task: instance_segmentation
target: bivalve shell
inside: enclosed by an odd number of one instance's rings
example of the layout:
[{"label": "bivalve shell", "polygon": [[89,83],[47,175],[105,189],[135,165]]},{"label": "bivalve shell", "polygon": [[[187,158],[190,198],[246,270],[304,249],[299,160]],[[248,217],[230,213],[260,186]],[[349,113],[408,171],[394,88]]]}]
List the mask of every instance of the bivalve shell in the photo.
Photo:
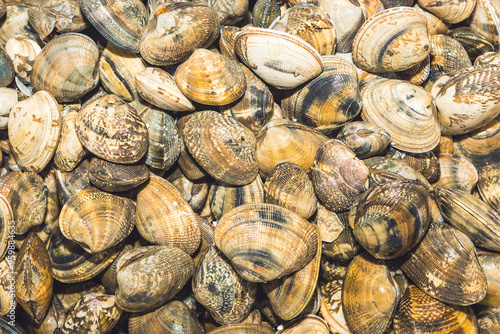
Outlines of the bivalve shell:
[{"label": "bivalve shell", "polygon": [[496,0],[477,0],[476,5],[469,21],[470,23],[470,27],[473,31],[478,33],[486,38],[493,45],[495,50],[498,50],[500,43],[500,3]]},{"label": "bivalve shell", "polygon": [[479,334],[499,334],[500,332],[499,327],[500,329],[500,307],[486,307],[479,312],[478,316]]},{"label": "bivalve shell", "polygon": [[76,124],[77,112],[73,111],[66,114],[62,120],[61,137],[54,155],[54,162],[59,170],[67,172],[73,170],[83,158],[87,151],[83,146],[79,140],[76,131]]},{"label": "bivalve shell", "polygon": [[470,16],[474,9],[476,5],[476,0],[460,1],[447,1],[425,0],[419,0],[418,3],[421,7],[430,12],[434,14],[441,19],[446,22],[454,24],[462,21],[466,19]]},{"label": "bivalve shell", "polygon": [[1,48],[0,49],[0,87],[7,87],[12,81],[13,80],[16,73],[14,68],[14,64],[9,56],[5,51],[3,47]]},{"label": "bivalve shell", "polygon": [[144,163],[126,164],[117,164],[95,157],[91,159],[89,167],[89,179],[95,187],[108,192],[117,192],[130,190],[147,181],[150,176],[150,171]]},{"label": "bivalve shell", "polygon": [[482,199],[490,205],[494,209],[498,212],[500,209],[500,182],[498,182],[500,179],[500,164],[498,163],[483,166],[478,170],[479,174],[477,189],[478,189]]},{"label": "bivalve shell", "polygon": [[482,54],[486,52],[492,51],[495,49],[492,43],[486,39],[483,35],[473,30],[469,27],[460,27],[451,30],[448,34],[451,37],[460,42],[467,52],[471,61],[474,62],[477,57]]},{"label": "bivalve shell", "polygon": [[500,275],[499,277],[500,269],[500,255],[495,253],[482,252],[478,254],[479,262],[485,273],[487,280],[487,292],[485,297],[480,303],[481,305],[494,306],[500,306]]},{"label": "bivalve shell", "polygon": [[382,153],[389,145],[391,142],[391,135],[386,131],[373,124],[361,121],[355,121],[347,124],[339,131],[337,138],[343,142],[355,153],[358,158],[363,159]]},{"label": "bivalve shell", "polygon": [[5,46],[5,50],[11,59],[14,65],[14,69],[19,76],[26,82],[30,82],[30,78],[33,64],[37,56],[41,50],[40,46],[33,40],[26,36],[20,35],[16,35],[8,40]]},{"label": "bivalve shell", "polygon": [[436,155],[438,156],[440,168],[440,178],[433,185],[434,187],[449,188],[455,188],[466,191],[470,193],[478,181],[478,171],[470,161],[460,156],[444,153]]}]

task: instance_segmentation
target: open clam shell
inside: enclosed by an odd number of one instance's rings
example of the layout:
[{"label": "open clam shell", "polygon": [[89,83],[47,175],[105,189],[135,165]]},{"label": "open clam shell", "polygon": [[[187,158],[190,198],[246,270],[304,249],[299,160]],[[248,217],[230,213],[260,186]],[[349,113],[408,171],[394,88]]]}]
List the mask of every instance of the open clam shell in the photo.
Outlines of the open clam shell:
[{"label": "open clam shell", "polygon": [[455,188],[466,191],[470,193],[478,181],[478,172],[472,163],[463,157],[451,154],[442,153],[437,155],[440,167],[440,177],[433,185],[434,187],[451,188]]},{"label": "open clam shell", "polygon": [[[239,206],[231,210],[220,219],[215,230],[215,242],[217,246],[230,260],[235,268],[242,277],[253,282],[267,282],[299,270],[312,260],[317,251],[319,237],[315,226],[290,210],[272,204],[252,203]],[[284,245],[295,245],[292,249]]]},{"label": "open clam shell", "polygon": [[361,27],[357,33],[353,43],[352,53],[354,63],[360,68],[369,72],[377,73],[403,71],[412,67],[424,60],[429,54],[431,50],[429,37],[427,29],[427,21],[423,13],[419,10],[409,7],[398,7],[384,10],[370,17]]},{"label": "open clam shell", "polygon": [[247,28],[236,34],[235,50],[238,55],[245,65],[255,72],[259,77],[267,83],[279,89],[292,89],[320,74],[323,69],[323,64],[319,53],[309,44],[300,38],[290,34],[282,32],[260,28]]},{"label": "open clam shell", "polygon": [[363,102],[363,109],[360,116],[366,121],[372,123],[385,130],[391,135],[392,146],[407,152],[420,153],[429,151],[436,147],[439,141],[441,132],[435,113],[435,108],[430,94],[422,88],[404,81],[391,79],[373,80],[361,90]]}]

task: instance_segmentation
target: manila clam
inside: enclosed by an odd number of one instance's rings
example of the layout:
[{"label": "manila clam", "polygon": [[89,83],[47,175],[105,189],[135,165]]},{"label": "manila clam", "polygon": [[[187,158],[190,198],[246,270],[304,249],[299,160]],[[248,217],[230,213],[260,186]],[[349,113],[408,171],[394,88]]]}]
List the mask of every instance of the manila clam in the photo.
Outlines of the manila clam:
[{"label": "manila clam", "polygon": [[5,46],[5,50],[11,59],[13,63],[16,74],[20,76],[22,80],[26,82],[30,82],[31,71],[32,71],[34,61],[41,50],[40,46],[33,40],[26,36],[20,35],[16,35],[8,40]]},{"label": "manila clam", "polygon": [[11,59],[8,54],[7,54],[3,48],[0,48],[0,87],[6,87],[11,83],[14,78],[16,72],[15,71],[14,65]]},{"label": "manila clam", "polygon": [[361,121],[354,121],[346,124],[338,133],[337,138],[346,144],[356,155],[359,159],[365,159],[375,155],[379,155],[381,153],[388,147],[391,142],[391,135],[386,131],[373,124]]},{"label": "manila clam", "polygon": [[109,192],[117,192],[126,191],[136,187],[149,179],[150,171],[144,163],[126,164],[117,164],[95,157],[91,159],[89,167],[89,179],[94,186],[102,190]]}]

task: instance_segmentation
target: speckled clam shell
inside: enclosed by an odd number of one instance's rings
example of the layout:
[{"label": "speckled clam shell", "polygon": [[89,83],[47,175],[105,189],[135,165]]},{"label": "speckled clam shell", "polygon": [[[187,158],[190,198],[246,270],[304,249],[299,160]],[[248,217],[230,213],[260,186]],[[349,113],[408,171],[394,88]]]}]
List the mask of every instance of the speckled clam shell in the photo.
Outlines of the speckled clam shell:
[{"label": "speckled clam shell", "polygon": [[146,64],[142,58],[139,55],[129,52],[123,50],[111,43],[108,43],[101,56],[99,63],[99,74],[102,85],[110,92],[129,102],[138,98],[138,94],[136,86],[136,80],[135,75],[146,69]]},{"label": "speckled clam shell", "polygon": [[206,48],[212,44],[217,38],[219,33],[219,23],[216,12],[206,5],[199,3],[190,3],[185,2],[177,3],[165,4],[157,8],[155,12],[150,16],[149,22],[142,36],[140,44],[140,51],[142,56],[148,63],[158,66],[173,65],[181,62],[188,58],[195,49],[200,48]]},{"label": "speckled clam shell", "polygon": [[396,311],[401,295],[400,289],[385,263],[372,257],[367,253],[362,253],[355,258],[350,264],[347,270],[342,289],[342,305],[346,322],[349,328],[353,334],[369,333],[380,334],[384,333],[388,327]]},{"label": "speckled clam shell", "polygon": [[434,0],[419,0],[418,3],[422,8],[434,14],[441,19],[446,22],[454,24],[462,21],[466,19],[470,16],[474,9],[476,5],[476,0],[460,1],[451,1],[441,2]]},{"label": "speckled clam shell", "polygon": [[211,246],[202,257],[201,261],[194,274],[192,284],[193,290],[196,300],[206,307],[217,322],[221,324],[238,323],[248,316],[251,311],[256,298],[257,284],[245,280],[237,273],[230,263],[215,246]]},{"label": "speckled clam shell", "polygon": [[141,97],[150,103],[161,109],[177,111],[194,111],[195,108],[189,100],[182,93],[175,82],[174,77],[167,72],[159,68],[148,67],[135,75],[135,78],[137,82],[137,89]]},{"label": "speckled clam shell", "polygon": [[117,163],[134,163],[141,159],[148,149],[148,132],[145,124],[133,108],[114,94],[110,94],[102,97],[92,103],[79,111],[76,122],[76,130],[79,139],[82,143],[90,152],[103,159]]},{"label": "speckled clam shell", "polygon": [[157,309],[147,313],[131,313],[128,323],[128,329],[130,334],[170,333],[175,334],[187,333],[196,334],[204,334],[203,329],[196,318],[182,301],[174,300],[164,305]]},{"label": "speckled clam shell", "polygon": [[[215,230],[215,242],[217,246],[229,259],[237,271],[244,279],[254,282],[267,282],[299,270],[312,260],[316,253],[319,238],[315,226],[290,210],[272,204],[252,203],[239,206],[230,211],[219,220]],[[293,249],[284,245],[294,245]]]},{"label": "speckled clam shell", "polygon": [[318,149],[322,143],[329,139],[320,133],[309,128],[295,123],[291,121],[278,119],[268,122],[259,132],[256,136],[257,144],[257,149],[256,154],[259,165],[259,171],[262,175],[267,176],[275,166],[283,162],[291,162],[300,166],[307,172],[309,172],[314,163],[314,158]]},{"label": "speckled clam shell", "polygon": [[436,147],[439,141],[441,132],[435,113],[435,108],[430,94],[420,87],[400,80],[386,79],[382,79],[370,82],[361,91],[363,102],[363,109],[361,113],[363,120],[374,124],[388,132],[391,136],[392,146],[407,152],[420,153],[429,151]]},{"label": "speckled clam shell", "polygon": [[82,11],[94,27],[109,41],[123,50],[136,53],[139,52],[139,45],[141,36],[145,29],[147,22],[147,13],[146,8],[140,0],[118,0],[110,2],[106,0],[78,0]]},{"label": "speckled clam shell", "polygon": [[196,216],[190,206],[182,197],[178,190],[170,183],[166,180],[155,175],[151,175],[150,179],[139,191],[137,195],[137,217],[136,226],[139,233],[148,241],[154,244],[165,245],[182,249],[186,253],[191,254],[195,252],[199,245],[201,238]]},{"label": "speckled clam shell", "polygon": [[265,186],[266,202],[272,204],[280,205],[295,212],[306,219],[310,218],[316,210],[317,200],[314,190],[313,184],[303,168],[293,163],[285,162],[276,166],[269,174],[266,180]]},{"label": "speckled clam shell", "polygon": [[249,12],[249,0],[202,0],[202,3],[205,3],[216,12],[221,25],[233,25],[244,19]]},{"label": "speckled clam shell", "polygon": [[144,163],[126,164],[120,164],[114,163],[95,157],[93,157],[90,162],[89,169],[89,178],[92,184],[96,187],[107,192],[116,192],[127,191],[132,189],[147,181],[150,176],[150,170]]},{"label": "speckled clam shell", "polygon": [[250,183],[257,177],[258,171],[258,167],[255,148],[255,137],[252,131],[242,125],[231,117],[223,115],[214,111],[202,111],[194,114],[187,120],[182,131],[184,142],[188,150],[205,171],[219,181],[228,183],[232,185],[244,185]]},{"label": "speckled clam shell", "polygon": [[89,164],[89,160],[87,159],[81,162],[76,168],[69,172],[63,172],[59,169],[55,169],[56,181],[56,185],[58,196],[59,201],[62,206],[76,193],[84,189],[92,187],[88,174]]},{"label": "speckled clam shell", "polygon": [[355,121],[347,124],[339,131],[337,138],[345,144],[355,153],[358,158],[363,159],[379,154],[384,151],[391,142],[391,135],[386,131],[373,124],[361,121]]},{"label": "speckled clam shell", "polygon": [[328,64],[324,72],[297,90],[292,94],[282,100],[281,107],[285,117],[289,119],[311,127],[319,131],[326,133],[336,128],[357,116],[361,111],[362,104],[357,73],[355,66],[345,60],[335,56],[323,57],[323,61]]},{"label": "speckled clam shell", "polygon": [[29,6],[20,2],[10,2],[6,4],[6,13],[2,20],[2,24],[0,27],[0,42],[3,46],[8,40],[16,35],[23,35],[27,36],[32,39],[37,39],[38,35],[28,22],[28,16],[27,11]]},{"label": "speckled clam shell", "polygon": [[369,72],[379,73],[388,72],[402,71],[410,68],[422,61],[428,56],[431,50],[427,26],[427,20],[420,10],[409,7],[400,7],[387,9],[374,15],[368,19],[358,31],[354,40],[352,51],[354,63],[360,68]]},{"label": "speckled clam shell", "polygon": [[478,333],[477,321],[473,311],[470,307],[448,305],[438,301],[427,294],[414,285],[410,285],[403,295],[394,320],[394,333],[398,334],[403,333],[426,333],[430,334],[439,333],[454,333],[473,334]]},{"label": "speckled clam shell", "polygon": [[376,156],[363,160],[363,161],[370,171],[369,179],[370,181],[370,186],[382,183],[390,182],[399,179],[419,180],[430,189],[430,185],[425,177],[413,167],[406,162],[402,160],[385,156]]},{"label": "speckled clam shell", "polygon": [[280,5],[279,1],[275,0],[257,0],[253,8],[252,15],[252,22],[254,27],[265,28],[269,28],[275,19],[279,18],[281,13],[280,9]]},{"label": "speckled clam shell", "polygon": [[16,104],[12,109],[9,116],[8,131],[10,145],[14,156],[21,169],[35,172],[39,172],[45,168],[54,154],[59,141],[61,129],[61,117],[59,107],[53,96],[49,92],[42,91],[36,93],[31,97]]},{"label": "speckled clam shell", "polygon": [[142,312],[152,310],[163,304],[177,294],[192,276],[194,272],[194,264],[192,259],[186,253],[179,249],[166,246],[147,246],[133,249],[123,254],[117,264],[117,278],[118,286],[115,294],[119,308],[129,312]]},{"label": "speckled clam shell", "polygon": [[208,175],[206,171],[196,161],[187,148],[185,142],[183,138],[183,129],[185,124],[192,114],[190,114],[177,119],[176,125],[179,135],[181,139],[181,150],[178,159],[178,163],[180,168],[185,175],[191,180],[199,180]]},{"label": "speckled clam shell", "polygon": [[8,40],[5,46],[5,50],[11,59],[13,63],[14,69],[17,75],[26,82],[30,82],[30,78],[33,64],[37,56],[41,50],[40,46],[33,40],[26,36],[20,35],[16,35]]},{"label": "speckled clam shell", "polygon": [[494,46],[495,50],[498,50],[500,43],[500,5],[498,1],[494,0],[476,0],[476,5],[472,14],[469,20],[471,29],[483,36]]},{"label": "speckled clam shell", "polygon": [[[0,314],[6,315],[10,312],[9,307],[17,307],[17,302],[15,294],[10,294],[9,287],[10,289],[10,284],[6,286],[2,284],[0,287],[0,294],[1,298],[0,303]],[[4,257],[0,262],[0,277],[3,281],[5,279],[10,271],[10,265],[12,261],[16,261],[17,252],[12,250],[12,254]]]},{"label": "speckled clam shell", "polygon": [[188,179],[182,172],[178,167],[167,179],[181,194],[183,198],[187,201],[193,210],[197,212],[202,209],[206,202],[209,193],[210,183],[202,181],[200,182],[194,182]]},{"label": "speckled clam shell", "polygon": [[444,134],[457,135],[468,133],[485,125],[496,117],[500,112],[500,105],[497,103],[500,98],[500,83],[498,79],[500,72],[500,65],[490,65],[483,67],[471,67],[455,71],[443,76],[435,82],[432,88],[431,93],[438,110],[438,117],[441,129]]},{"label": "speckled clam shell", "polygon": [[99,51],[97,46],[92,39],[82,34],[74,33],[67,33],[54,38],[46,45],[35,59],[31,75],[31,83],[36,91],[44,90],[52,94],[58,102],[70,102],[78,99],[93,89],[98,84],[99,78],[98,71]]},{"label": "speckled clam shell", "polygon": [[500,208],[500,183],[498,182],[500,175],[500,164],[496,163],[484,166],[483,166],[478,169],[479,175],[477,186],[482,199],[486,202],[493,208],[498,212]]},{"label": "speckled clam shell", "polygon": [[277,331],[276,334],[295,334],[308,333],[310,332],[320,334],[327,334],[331,333],[328,324],[320,317],[313,314],[307,314],[307,315],[300,317],[289,323],[281,330]]},{"label": "speckled clam shell", "polygon": [[478,172],[472,163],[463,157],[451,154],[442,153],[437,155],[440,166],[440,175],[439,180],[433,184],[434,187],[451,188],[455,188],[466,191],[470,193],[478,181]]},{"label": "speckled clam shell", "polygon": [[260,28],[248,28],[243,30],[236,35],[235,46],[235,51],[246,66],[256,73],[259,77],[267,83],[279,89],[292,89],[320,74],[323,69],[323,65],[319,53],[309,44],[300,38],[290,34],[282,32]]},{"label": "speckled clam shell", "polygon": [[196,102],[208,105],[225,105],[234,102],[244,94],[246,85],[246,81],[245,76],[241,67],[235,60],[225,57],[219,53],[200,48],[195,50],[189,58],[185,62],[178,66],[175,72],[175,82],[182,93],[192,100]]},{"label": "speckled clam shell", "polygon": [[445,303],[460,305],[470,305],[478,302],[484,298],[487,286],[486,277],[477,259],[475,247],[466,235],[447,224],[432,222],[424,238],[417,248],[401,266],[402,269],[411,281],[430,296]]},{"label": "speckled clam shell", "polygon": [[62,171],[70,171],[74,169],[83,158],[87,151],[83,146],[79,140],[76,131],[76,122],[77,112],[73,111],[66,114],[62,120],[61,137],[54,155],[54,162],[58,169]]},{"label": "speckled clam shell", "polygon": [[449,31],[448,34],[451,37],[460,42],[467,52],[471,61],[474,62],[476,58],[480,55],[484,53],[489,52],[494,50],[493,44],[489,41],[481,34],[473,30],[469,27],[459,27]]},{"label": "speckled clam shell", "polygon": [[101,191],[96,188],[88,188],[79,192],[69,199],[60,211],[59,223],[61,231],[66,238],[76,242],[86,250],[91,253],[97,253],[110,248],[118,244],[123,240],[131,233],[134,226],[135,216],[135,205],[132,200]]}]

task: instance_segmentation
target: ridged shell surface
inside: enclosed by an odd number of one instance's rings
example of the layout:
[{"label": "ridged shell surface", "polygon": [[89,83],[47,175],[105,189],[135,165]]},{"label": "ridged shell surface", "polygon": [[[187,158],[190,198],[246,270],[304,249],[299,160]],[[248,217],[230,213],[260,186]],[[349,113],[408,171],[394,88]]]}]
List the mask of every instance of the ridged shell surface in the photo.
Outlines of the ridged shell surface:
[{"label": "ridged shell surface", "polygon": [[488,203],[491,207],[497,211],[500,211],[500,182],[497,181],[500,179],[500,164],[496,163],[494,164],[487,165],[478,169],[479,175],[477,186],[477,188],[483,200]]},{"label": "ridged shell surface", "polygon": [[434,187],[449,188],[454,188],[470,192],[472,191],[478,181],[478,171],[470,161],[460,156],[444,153],[442,153],[437,156],[439,160],[440,168],[440,175],[439,180],[433,184]]},{"label": "ridged shell surface", "polygon": [[421,7],[430,12],[431,12],[444,21],[450,23],[454,24],[462,21],[466,19],[470,16],[474,9],[476,5],[476,0],[460,1],[447,1],[441,2],[434,0],[419,0],[418,3]]},{"label": "ridged shell surface", "polygon": [[76,133],[76,122],[77,112],[73,111],[66,114],[62,120],[61,137],[54,155],[54,162],[59,170],[67,172],[73,170],[83,158],[87,151],[80,142]]}]

